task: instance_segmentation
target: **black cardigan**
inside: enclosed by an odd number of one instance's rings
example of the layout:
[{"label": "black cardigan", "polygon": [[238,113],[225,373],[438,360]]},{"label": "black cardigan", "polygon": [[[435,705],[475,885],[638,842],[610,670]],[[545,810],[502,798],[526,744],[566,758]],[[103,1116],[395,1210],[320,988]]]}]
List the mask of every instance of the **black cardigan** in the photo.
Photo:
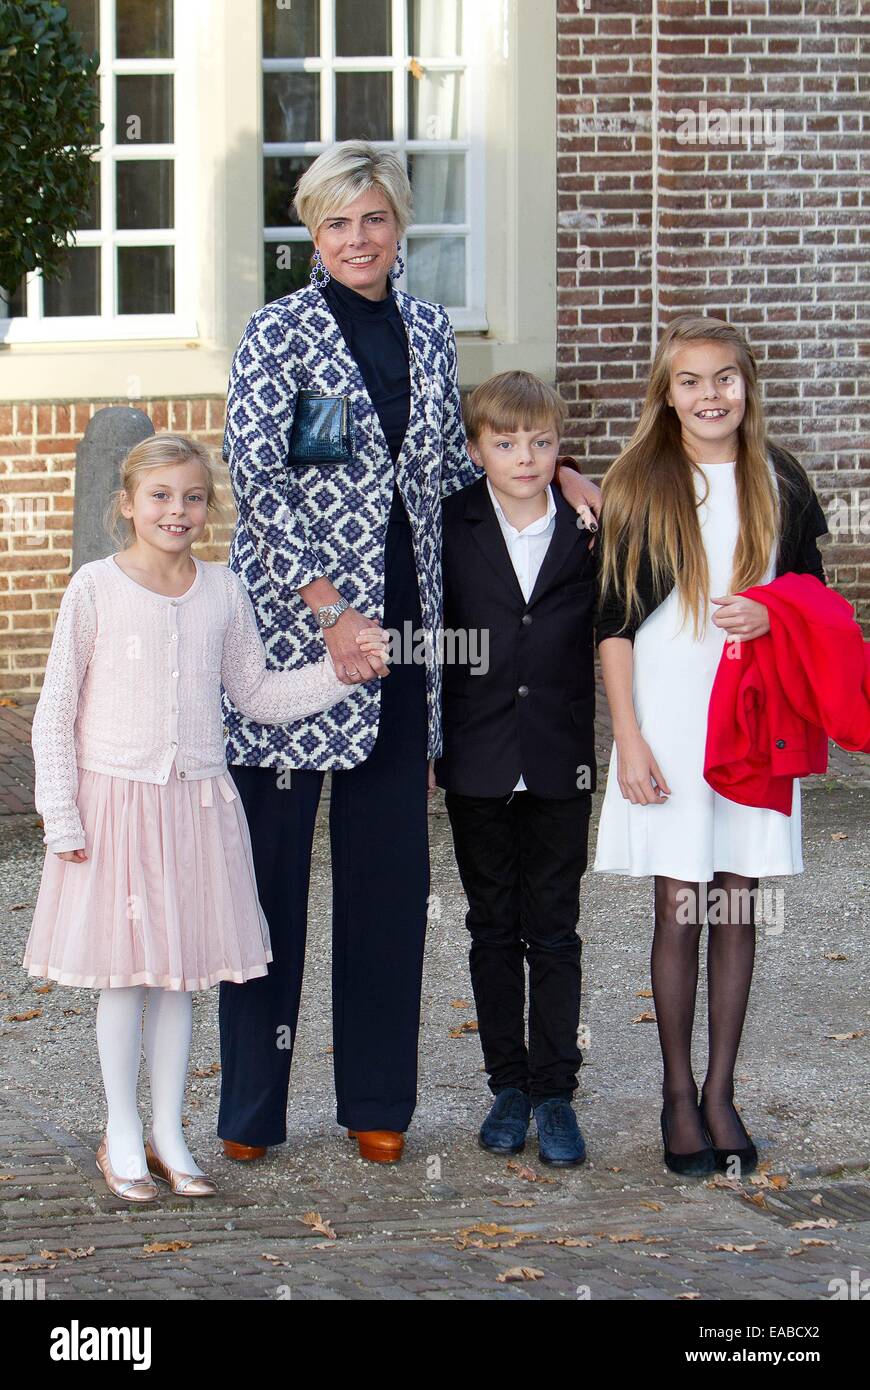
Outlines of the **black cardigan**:
[{"label": "black cardigan", "polygon": [[[816,542],[818,537],[827,533],[828,529],[825,517],[807,473],[793,455],[775,446],[770,446],[769,451],[778,482],[780,502],[780,528],[775,576],[790,572],[814,574],[822,583],[826,582],[822,561]],[[629,624],[624,623],[624,603],[611,586],[605,594],[600,587],[600,576],[603,530],[607,514],[601,514],[596,548],[599,564],[599,594],[596,618],[596,644],[610,637],[623,637],[633,642],[638,627],[664,600],[674,588],[672,576],[656,593],[647,547],[642,549],[638,571],[638,595],[640,611],[634,614]]]}]

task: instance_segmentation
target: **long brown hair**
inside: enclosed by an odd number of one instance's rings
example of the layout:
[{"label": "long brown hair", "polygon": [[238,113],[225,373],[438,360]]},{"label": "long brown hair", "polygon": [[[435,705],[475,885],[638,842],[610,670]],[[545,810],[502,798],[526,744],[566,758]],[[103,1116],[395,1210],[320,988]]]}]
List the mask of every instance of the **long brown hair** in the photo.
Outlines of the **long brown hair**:
[{"label": "long brown hair", "polygon": [[745,412],[737,431],[736,482],[740,523],[729,592],[736,593],[763,578],[778,532],[778,498],[767,460],[767,439],[755,357],[744,335],[724,320],[683,314],[669,324],[659,343],[652,366],[645,400],[633,437],[608,470],[603,483],[602,587],[623,599],[626,625],[639,615],[638,574],[644,546],[648,547],[654,592],[660,596],[675,584],[684,620],[691,614],[696,635],[702,627],[710,599],[708,569],[701,534],[694,474],[704,475],[684,450],[679,417],[667,402],[673,358],[685,343],[712,342],[729,344],[745,381]]}]

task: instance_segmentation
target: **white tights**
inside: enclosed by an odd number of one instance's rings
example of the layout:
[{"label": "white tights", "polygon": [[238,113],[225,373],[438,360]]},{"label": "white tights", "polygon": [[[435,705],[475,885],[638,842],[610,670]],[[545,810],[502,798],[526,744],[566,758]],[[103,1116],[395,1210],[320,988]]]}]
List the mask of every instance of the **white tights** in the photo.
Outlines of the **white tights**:
[{"label": "white tights", "polygon": [[147,1173],[141,1121],[136,1102],[143,1036],[143,1007],[145,1003],[144,1038],[152,1101],[152,1144],[158,1155],[172,1168],[188,1173],[201,1173],[185,1142],[181,1121],[192,1029],[192,995],[184,992],[141,986],[101,990],[97,1011],[97,1043],[108,1110],[107,1133],[110,1166],[119,1177],[138,1178]]}]

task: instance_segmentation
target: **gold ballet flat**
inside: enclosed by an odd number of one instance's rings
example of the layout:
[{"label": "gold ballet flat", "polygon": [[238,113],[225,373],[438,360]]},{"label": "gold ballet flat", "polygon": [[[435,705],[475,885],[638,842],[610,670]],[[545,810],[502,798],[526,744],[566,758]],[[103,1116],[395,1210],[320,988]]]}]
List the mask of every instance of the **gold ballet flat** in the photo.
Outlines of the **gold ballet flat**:
[{"label": "gold ballet flat", "polygon": [[96,1154],[96,1163],[111,1193],[120,1199],[133,1203],[143,1203],[158,1200],[159,1190],[151,1178],[146,1176],[135,1179],[124,1179],[115,1174],[109,1162],[107,1137],[104,1135]]},{"label": "gold ballet flat", "polygon": [[217,1195],[218,1189],[217,1184],[205,1175],[189,1174],[174,1170],[160,1159],[149,1140],[144,1147],[149,1171],[154,1178],[168,1184],[172,1193],[189,1197],[211,1197]]}]

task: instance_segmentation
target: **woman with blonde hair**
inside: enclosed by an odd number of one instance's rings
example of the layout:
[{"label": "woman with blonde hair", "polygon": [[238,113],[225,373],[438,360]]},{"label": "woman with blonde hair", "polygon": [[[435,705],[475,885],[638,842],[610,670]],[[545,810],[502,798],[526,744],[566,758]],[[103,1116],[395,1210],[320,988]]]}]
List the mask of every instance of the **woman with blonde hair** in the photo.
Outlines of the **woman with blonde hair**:
[{"label": "woman with blonde hair", "polygon": [[[224,449],[239,513],[229,561],[250,593],[270,659],[291,668],[322,654],[324,642],[350,692],[341,713],[324,712],[287,728],[265,729],[225,700],[229,760],[252,827],[257,876],[272,931],[274,958],[267,978],[221,990],[222,1085],[219,1130],[228,1156],[245,1161],[284,1141],[292,1047],[276,1047],[277,1029],[295,1036],[302,982],[312,838],[324,774],[331,771],[330,823],[333,877],[333,1038],[337,1117],[369,1160],[398,1160],[416,1103],[418,1026],[429,879],[427,810],[428,764],[441,750],[441,670],[436,661],[394,661],[383,684],[358,649],[357,634],[377,621],[390,631],[415,633],[414,651],[436,652],[441,615],[441,498],[476,481],[477,469],[466,453],[453,330],[446,310],[401,291],[401,241],[411,220],[411,187],[398,153],[349,140],[323,151],[299,180],[294,203],[315,244],[311,285],[258,309],[250,319],[231,367]],[[574,505],[598,493],[573,474],[564,481]]]},{"label": "woman with blonde hair", "polygon": [[[740,593],[790,570],[825,577],[816,539],[828,529],[808,477],[796,459],[767,439],[754,355],[742,333],[722,320],[687,315],[670,322],[657,348],[641,416],[631,441],[612,465],[604,480],[600,553],[601,588],[597,640],[613,722],[614,744],[598,836],[595,871],[655,878],[655,921],[650,968],[664,1069],[661,1125],[667,1165],[679,1173],[750,1172],[758,1156],[733,1104],[734,1070],[752,978],[755,940],[754,901],[760,876],[802,872],[799,785],[790,816],[724,799],[703,780],[709,696],[725,642],[739,659],[739,643],[769,631],[767,608]],[[691,1055],[701,924],[708,924],[708,1063],[699,1106]]]}]

